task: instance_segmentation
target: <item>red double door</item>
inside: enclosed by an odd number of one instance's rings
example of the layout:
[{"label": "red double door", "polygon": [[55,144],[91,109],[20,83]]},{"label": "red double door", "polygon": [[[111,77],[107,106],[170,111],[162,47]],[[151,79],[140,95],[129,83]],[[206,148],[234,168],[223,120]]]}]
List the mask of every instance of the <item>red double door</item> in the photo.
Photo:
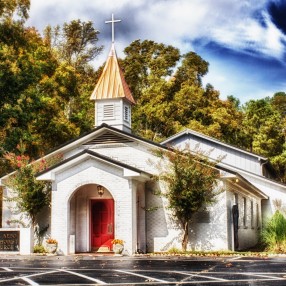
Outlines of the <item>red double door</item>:
[{"label": "red double door", "polygon": [[98,199],[91,201],[91,247],[93,251],[101,248],[101,250],[112,250],[111,246],[111,242],[114,238],[114,199]]}]

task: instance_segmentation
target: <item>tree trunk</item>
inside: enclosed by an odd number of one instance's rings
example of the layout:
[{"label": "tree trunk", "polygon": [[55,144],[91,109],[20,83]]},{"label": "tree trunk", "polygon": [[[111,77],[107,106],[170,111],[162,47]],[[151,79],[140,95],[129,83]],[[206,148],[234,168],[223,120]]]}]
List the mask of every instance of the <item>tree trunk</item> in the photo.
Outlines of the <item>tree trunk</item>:
[{"label": "tree trunk", "polygon": [[183,231],[182,246],[182,250],[185,252],[187,249],[188,240],[189,230],[189,223],[188,221],[184,223]]}]

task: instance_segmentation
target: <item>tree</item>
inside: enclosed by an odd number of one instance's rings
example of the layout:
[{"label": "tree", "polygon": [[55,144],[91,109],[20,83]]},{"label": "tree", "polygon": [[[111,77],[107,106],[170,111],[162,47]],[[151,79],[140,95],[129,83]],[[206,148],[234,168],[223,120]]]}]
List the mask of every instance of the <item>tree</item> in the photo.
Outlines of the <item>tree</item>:
[{"label": "tree", "polygon": [[[96,46],[98,32],[92,26],[91,22],[83,23],[78,20],[65,25],[66,33],[60,35],[61,46],[51,46],[52,39],[44,38],[33,28],[26,28],[21,24],[12,24],[0,23],[0,111],[1,115],[0,120],[0,157],[6,152],[14,152],[21,139],[26,144],[29,157],[33,159],[43,155],[43,153],[91,129],[93,125],[93,105],[89,98],[95,83],[95,70],[88,64],[97,55],[101,48]],[[6,163],[0,160],[0,175],[6,174],[9,167]],[[69,49],[69,57],[59,57],[59,51]],[[7,29],[12,33],[7,35]]]},{"label": "tree", "polygon": [[223,101],[219,99],[219,93],[209,84],[205,87],[202,86],[202,77],[208,73],[208,63],[193,51],[182,55],[177,48],[157,43],[153,41],[144,41],[136,40],[129,45],[125,50],[126,58],[120,62],[123,67],[126,80],[137,102],[133,110],[133,118],[132,129],[139,135],[156,141],[160,141],[187,127],[204,133],[233,144],[240,140],[240,128],[241,112],[236,109],[235,106],[228,101]]},{"label": "tree", "polygon": [[[180,58],[179,50],[173,46],[161,44],[148,40],[141,41],[140,39],[132,42],[129,46],[124,49],[124,52],[126,56],[120,63],[123,68],[125,78],[129,86],[136,101],[141,101],[142,92],[154,85],[158,79],[166,79],[171,76],[176,65]],[[143,103],[147,96],[144,96]]]},{"label": "tree", "polygon": [[[22,154],[17,155],[14,153],[10,152],[6,153],[4,157],[8,160],[15,169],[14,173],[10,175],[6,184],[9,187],[11,196],[7,197],[6,199],[15,203],[16,205],[16,210],[27,215],[33,228],[36,226],[37,218],[38,214],[44,209],[42,208],[49,206],[50,202],[50,198],[51,184],[46,182],[40,181],[35,180],[35,174],[45,169],[49,166],[61,160],[61,156],[54,157],[49,159],[48,161],[43,159],[38,162],[30,162],[29,156]],[[23,146],[20,146],[19,150],[23,150]]]},{"label": "tree", "polygon": [[99,55],[103,48],[102,46],[97,46],[98,38],[99,31],[94,28],[91,21],[86,22],[82,22],[78,19],[79,20],[73,20],[69,23],[64,23],[62,28],[59,26],[54,27],[48,26],[45,28],[44,35],[44,39],[47,44],[52,48],[57,55],[60,61],[66,61],[69,65],[73,66],[77,70],[84,69],[95,57]]},{"label": "tree", "polygon": [[0,21],[5,22],[3,21],[9,22],[11,23],[15,17],[15,16],[19,17],[20,21],[22,21],[22,22],[28,18],[28,12],[30,8],[30,0],[1,0],[0,3]]},{"label": "tree", "polygon": [[263,156],[270,157],[276,156],[282,152],[282,146],[284,142],[283,125],[282,114],[270,103],[275,101],[267,97],[267,98],[256,100],[251,100],[243,106],[243,114],[242,129],[245,135],[245,147],[249,150]]},{"label": "tree", "polygon": [[276,92],[273,96],[270,101],[270,103],[273,107],[274,109],[278,110],[281,115],[281,116],[285,117],[286,115],[286,93],[284,92]]},{"label": "tree", "polygon": [[[210,161],[207,156],[208,154],[197,149],[190,151],[189,146],[186,146],[185,150],[180,150],[176,149],[165,151],[158,151],[157,155],[162,159],[159,167],[160,169],[160,173],[158,179],[164,181],[167,189],[160,193],[168,199],[169,208],[172,210],[173,217],[177,220],[183,231],[182,242],[182,247],[183,251],[186,251],[188,242],[190,221],[194,214],[203,207],[213,203],[219,191],[217,187],[217,183],[219,178],[219,171],[215,168],[220,159],[214,161]],[[167,160],[167,166],[164,164]]]},{"label": "tree", "polygon": [[101,52],[104,46],[98,46],[98,39],[99,31],[94,28],[92,21],[82,22],[79,20],[74,20],[68,23],[64,23],[63,27],[57,26],[55,27],[47,26],[44,32],[44,41],[51,50],[54,57],[57,58],[59,65],[71,71],[72,69],[73,76],[73,80],[68,82],[73,83],[73,88],[66,92],[65,110],[68,121],[80,128],[80,133],[88,131],[92,128],[94,122],[93,119],[93,105],[89,98],[96,83],[97,73],[91,64],[91,63]]}]

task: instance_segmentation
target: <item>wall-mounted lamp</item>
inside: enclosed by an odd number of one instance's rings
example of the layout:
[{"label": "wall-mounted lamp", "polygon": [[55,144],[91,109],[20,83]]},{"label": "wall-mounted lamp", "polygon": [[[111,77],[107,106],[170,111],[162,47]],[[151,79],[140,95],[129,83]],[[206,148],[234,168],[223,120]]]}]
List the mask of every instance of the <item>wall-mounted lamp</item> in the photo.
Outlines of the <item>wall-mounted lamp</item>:
[{"label": "wall-mounted lamp", "polygon": [[101,198],[104,193],[104,189],[103,186],[99,185],[97,187],[98,194]]}]

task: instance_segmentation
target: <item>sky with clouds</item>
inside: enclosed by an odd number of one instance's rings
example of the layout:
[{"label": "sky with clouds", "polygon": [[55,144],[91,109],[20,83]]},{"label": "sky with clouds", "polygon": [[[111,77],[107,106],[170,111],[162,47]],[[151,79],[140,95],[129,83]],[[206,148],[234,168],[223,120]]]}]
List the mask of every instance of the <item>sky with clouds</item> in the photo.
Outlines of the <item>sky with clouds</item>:
[{"label": "sky with clouds", "polygon": [[209,83],[219,90],[223,100],[228,95],[234,95],[243,103],[251,99],[256,99],[271,96],[278,91],[286,91],[286,77],[285,73],[286,63],[286,0],[280,0],[142,0],[47,0],[43,1],[31,0],[30,18],[27,24],[35,27],[41,32],[47,24],[56,25],[76,19],[93,22],[96,29],[100,31],[99,40],[105,48],[97,63],[99,65],[103,63],[107,56],[111,41],[111,26],[105,24],[105,20],[110,20],[113,12],[115,18],[123,21],[115,25],[115,38],[117,54],[123,58],[123,49],[136,39],[147,39],[177,47],[183,52],[194,51],[210,63],[209,72],[204,78],[204,84]]}]

